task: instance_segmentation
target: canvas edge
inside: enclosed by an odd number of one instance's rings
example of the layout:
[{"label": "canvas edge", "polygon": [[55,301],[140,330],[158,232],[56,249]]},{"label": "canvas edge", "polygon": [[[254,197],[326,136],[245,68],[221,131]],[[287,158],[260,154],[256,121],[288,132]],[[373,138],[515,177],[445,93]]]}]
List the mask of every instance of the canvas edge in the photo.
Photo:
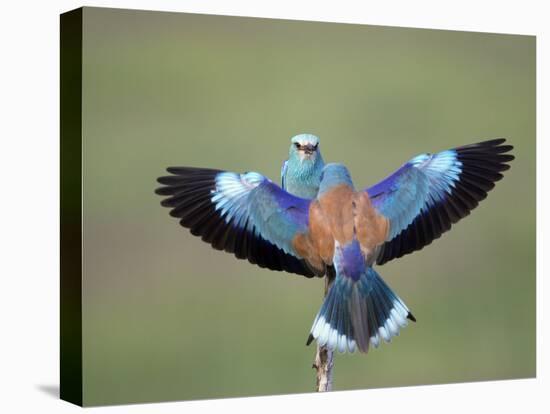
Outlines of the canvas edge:
[{"label": "canvas edge", "polygon": [[82,336],[82,45],[83,9],[79,8],[60,15],[60,399],[83,406]]}]

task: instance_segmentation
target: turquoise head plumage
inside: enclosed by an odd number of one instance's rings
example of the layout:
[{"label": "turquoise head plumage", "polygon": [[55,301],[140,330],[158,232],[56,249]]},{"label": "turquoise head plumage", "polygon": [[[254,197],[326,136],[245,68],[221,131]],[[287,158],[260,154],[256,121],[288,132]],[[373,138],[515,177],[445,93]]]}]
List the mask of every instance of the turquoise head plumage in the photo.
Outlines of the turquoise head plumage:
[{"label": "turquoise head plumage", "polygon": [[291,194],[304,198],[315,198],[319,188],[321,174],[324,166],[324,162],[319,147],[319,138],[311,134],[300,134],[292,137],[289,152],[288,160],[284,162],[281,173],[283,188]]}]

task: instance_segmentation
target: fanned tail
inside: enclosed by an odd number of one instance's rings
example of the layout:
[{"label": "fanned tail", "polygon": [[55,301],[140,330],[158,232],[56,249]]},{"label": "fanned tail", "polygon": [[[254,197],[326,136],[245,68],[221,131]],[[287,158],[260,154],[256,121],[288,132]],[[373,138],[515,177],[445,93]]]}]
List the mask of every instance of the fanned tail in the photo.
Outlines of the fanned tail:
[{"label": "fanned tail", "polygon": [[[402,300],[393,292],[372,267],[366,267],[363,261],[349,264],[355,254],[354,250],[360,247],[352,245],[341,250],[344,259],[339,266],[336,260],[336,277],[312,326],[308,340],[308,345],[315,339],[322,346],[341,352],[354,352],[356,348],[361,352],[367,353],[371,344],[376,348],[380,345],[381,339],[389,343],[392,337],[398,335],[401,328],[407,326],[407,319],[417,321]],[[357,269],[357,263],[362,263],[362,268]]]}]

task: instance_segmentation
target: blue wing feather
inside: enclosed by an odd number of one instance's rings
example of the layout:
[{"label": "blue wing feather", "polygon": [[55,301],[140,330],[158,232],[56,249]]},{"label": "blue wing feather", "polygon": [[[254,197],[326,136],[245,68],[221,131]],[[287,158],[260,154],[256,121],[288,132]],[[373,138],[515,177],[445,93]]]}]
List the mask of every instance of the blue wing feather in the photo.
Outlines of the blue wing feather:
[{"label": "blue wing feather", "polygon": [[502,177],[501,172],[509,168],[508,162],[514,159],[512,155],[504,154],[514,147],[503,144],[505,139],[497,139],[447,150],[434,154],[422,154],[413,158],[384,180],[366,190],[375,208],[390,221],[390,229],[387,239],[377,259],[377,264],[382,264],[390,260],[421,249],[450,229],[451,225],[470,213]]},{"label": "blue wing feather", "polygon": [[250,172],[243,174],[239,174],[228,172],[222,172],[216,176],[216,188],[212,193],[212,200],[221,217],[225,217],[226,223],[235,220],[236,225],[242,227],[246,221],[248,231],[253,231],[285,252],[298,257],[292,246],[292,238],[299,232],[307,231],[310,201],[296,197],[286,192],[268,179],[258,173]]},{"label": "blue wing feather", "polygon": [[184,167],[174,167],[167,170],[174,175],[159,178],[158,181],[166,186],[156,189],[158,195],[170,196],[163,200],[161,205],[172,208],[170,215],[180,218],[180,223],[215,248],[233,253],[237,257],[274,270],[282,270],[311,277],[317,274],[293,249],[292,240],[296,233],[307,231],[310,201],[293,196],[282,189],[261,174],[253,172],[241,174],[218,170]]},{"label": "blue wing feather", "polygon": [[287,169],[288,160],[284,160],[281,169],[281,185],[282,189],[286,189],[285,181],[285,177]]}]

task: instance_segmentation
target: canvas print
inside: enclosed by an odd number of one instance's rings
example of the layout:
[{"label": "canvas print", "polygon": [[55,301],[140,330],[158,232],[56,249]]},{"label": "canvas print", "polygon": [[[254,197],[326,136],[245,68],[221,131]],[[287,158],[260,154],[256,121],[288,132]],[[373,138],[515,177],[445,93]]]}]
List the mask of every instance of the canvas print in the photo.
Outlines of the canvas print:
[{"label": "canvas print", "polygon": [[67,401],[86,406],[361,389],[535,377],[535,37],[527,36],[85,7],[61,15],[61,397]]}]

